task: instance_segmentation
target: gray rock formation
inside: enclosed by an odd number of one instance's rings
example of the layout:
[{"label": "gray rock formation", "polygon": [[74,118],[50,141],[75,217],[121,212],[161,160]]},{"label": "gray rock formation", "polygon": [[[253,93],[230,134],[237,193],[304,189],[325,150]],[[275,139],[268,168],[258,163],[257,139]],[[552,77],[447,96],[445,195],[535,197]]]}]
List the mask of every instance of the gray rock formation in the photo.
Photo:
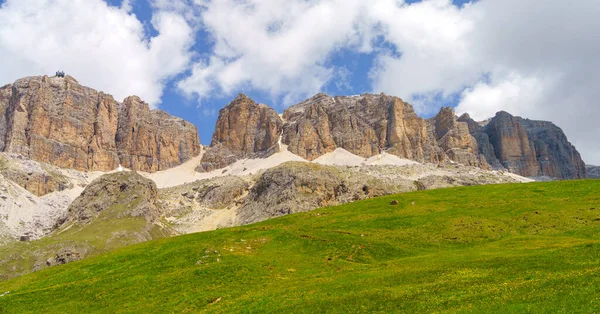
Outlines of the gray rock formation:
[{"label": "gray rock formation", "polygon": [[135,217],[144,217],[150,229],[161,215],[158,204],[158,191],[155,183],[151,180],[145,178],[134,172],[127,172],[123,171],[104,175],[90,183],[80,195],[71,204],[68,209],[66,215],[58,225],[73,223],[85,225],[92,222],[109,209],[113,211],[111,214],[117,216],[114,218]]},{"label": "gray rock formation", "polygon": [[600,178],[600,166],[596,166],[588,165],[586,167],[588,173],[588,177],[591,178]]},{"label": "gray rock formation", "polygon": [[237,209],[237,224],[247,224],[289,214],[308,211],[325,206],[331,206],[374,197],[410,191],[458,186],[517,182],[513,178],[500,174],[496,174],[473,167],[463,166],[458,164],[440,168],[432,164],[401,167],[389,166],[348,167],[328,166],[299,162],[289,162],[266,171],[260,175],[241,204]]},{"label": "gray rock formation", "polygon": [[496,169],[506,169],[517,174],[530,177],[544,177],[560,179],[574,179],[583,178],[587,176],[584,162],[574,146],[568,140],[562,130],[551,122],[531,120],[513,116],[506,112],[500,111],[486,124],[480,124],[474,121],[467,115],[460,116],[459,120],[468,124],[470,132],[477,141],[481,153],[492,167]]},{"label": "gray rock formation", "polygon": [[474,122],[467,114],[457,118],[452,108],[442,108],[436,116],[426,120],[417,116],[412,107],[401,99],[383,94],[377,95],[366,94],[358,96],[332,98],[324,94],[317,95],[284,111],[282,119],[272,110],[263,105],[258,105],[242,94],[221,111],[210,149],[206,153],[197,171],[208,171],[224,167],[242,158],[265,157],[278,150],[276,136],[281,133],[282,143],[288,146],[289,151],[308,160],[313,160],[340,147],[358,156],[369,157],[385,152],[416,161],[443,164],[451,162],[488,169],[508,170],[519,175],[534,177],[544,176],[561,179],[586,178],[586,170],[578,152],[568,141],[562,130],[549,122],[526,120],[501,111],[485,123]]}]

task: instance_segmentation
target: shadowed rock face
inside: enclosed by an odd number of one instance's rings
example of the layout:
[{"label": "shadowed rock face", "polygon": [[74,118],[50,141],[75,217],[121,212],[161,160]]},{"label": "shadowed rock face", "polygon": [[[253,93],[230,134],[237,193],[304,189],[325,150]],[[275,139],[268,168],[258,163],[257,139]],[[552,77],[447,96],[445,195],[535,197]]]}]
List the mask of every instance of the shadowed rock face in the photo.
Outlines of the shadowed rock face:
[{"label": "shadowed rock face", "polygon": [[495,170],[504,168],[514,173],[525,176],[544,176],[561,179],[574,179],[587,177],[586,167],[575,147],[569,142],[562,130],[551,122],[531,120],[513,116],[506,112],[501,111],[484,126],[478,124],[467,115],[463,115],[459,120],[468,124],[470,132],[477,140],[481,154],[485,156],[486,160]]},{"label": "shadowed rock face", "polygon": [[588,173],[588,177],[591,178],[600,178],[600,166],[595,166],[587,165],[586,168]]},{"label": "shadowed rock face", "polygon": [[0,88],[0,150],[23,155],[31,159],[65,168],[108,171],[117,168],[120,163],[135,170],[156,171],[175,166],[200,153],[200,146],[196,128],[192,124],[158,111],[150,111],[148,106],[136,97],[128,97],[123,104],[116,102],[112,96],[81,85],[70,76],[63,78],[42,76],[19,79],[13,84]]},{"label": "shadowed rock face", "polygon": [[281,133],[283,122],[275,110],[265,105],[258,104],[245,95],[240,94],[235,100],[219,111],[219,115],[213,136],[211,146],[203,156],[201,164],[196,170],[201,171],[209,171],[224,167],[242,158],[261,157],[266,157],[278,151],[278,143]]}]

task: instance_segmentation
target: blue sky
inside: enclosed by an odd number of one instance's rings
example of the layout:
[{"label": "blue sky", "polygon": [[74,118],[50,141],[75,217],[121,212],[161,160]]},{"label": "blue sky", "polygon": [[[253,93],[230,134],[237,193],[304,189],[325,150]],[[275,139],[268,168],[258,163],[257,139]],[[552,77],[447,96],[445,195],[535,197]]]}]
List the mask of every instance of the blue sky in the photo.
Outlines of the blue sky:
[{"label": "blue sky", "polygon": [[76,78],[80,83],[111,94],[119,101],[130,95],[137,95],[153,106],[197,124],[202,144],[209,144],[219,110],[240,93],[245,93],[258,102],[270,105],[279,112],[319,92],[334,96],[384,92],[399,97],[412,104],[418,114],[430,118],[443,106],[453,106],[458,114],[468,112],[474,119],[483,120],[502,110],[528,118],[552,121],[561,127],[589,164],[600,164],[599,125],[600,74],[594,69],[600,68],[600,41],[596,40],[600,22],[600,0],[582,0],[571,2],[560,0],[421,0],[112,0],[50,0],[40,1],[0,0],[0,85],[25,76],[51,74],[60,69]]}]

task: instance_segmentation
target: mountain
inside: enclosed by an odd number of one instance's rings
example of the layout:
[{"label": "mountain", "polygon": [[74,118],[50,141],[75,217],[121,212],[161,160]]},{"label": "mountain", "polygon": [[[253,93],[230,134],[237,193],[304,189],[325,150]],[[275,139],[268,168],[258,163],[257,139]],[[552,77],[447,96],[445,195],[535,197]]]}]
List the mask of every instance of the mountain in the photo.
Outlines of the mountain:
[{"label": "mountain", "polygon": [[307,160],[314,160],[339,148],[364,158],[375,156],[384,152],[415,161],[441,164],[456,163],[488,169],[507,170],[516,174],[530,177],[545,176],[561,179],[586,178],[586,169],[580,155],[560,128],[549,122],[523,119],[501,111],[486,124],[475,122],[467,114],[458,118],[452,108],[442,108],[436,116],[429,119],[419,118],[411,105],[399,98],[383,94],[333,97],[323,94],[318,94],[313,97],[284,111],[281,117],[267,105],[257,104],[247,96],[240,95],[220,112],[211,146],[204,155],[197,171],[209,171],[223,167],[243,158],[266,157],[279,151],[281,145],[286,145],[289,151]]},{"label": "mountain", "polygon": [[467,114],[458,118],[452,108],[442,108],[436,116],[426,119],[419,117],[410,105],[399,98],[383,94],[335,97],[319,94],[286,110],[282,114],[241,94],[220,111],[210,147],[203,154],[196,129],[192,124],[161,111],[153,110],[137,96],[131,96],[118,103],[111,96],[81,85],[73,77],[26,77],[0,89],[0,251],[0,279],[16,276],[49,266],[65,263],[134,243],[169,236],[253,223],[285,215],[397,193],[446,187],[533,181],[503,170],[525,175],[567,178],[584,177],[586,170],[580,156],[559,128],[548,122],[527,120],[502,112],[485,123],[473,121]]},{"label": "mountain", "polygon": [[81,85],[71,76],[60,77],[37,76],[20,79],[13,83],[0,88],[0,151],[22,155],[34,160],[65,168],[84,170],[111,171],[120,165],[131,169],[151,172],[167,169],[180,164],[200,153],[201,148],[196,127],[190,123],[157,110],[150,110],[148,105],[136,96],[127,97],[122,103],[115,101],[112,96]]},{"label": "mountain", "polygon": [[551,122],[543,121],[536,121],[513,116],[506,112],[500,111],[484,125],[474,122],[467,114],[460,117],[459,121],[465,122],[469,125],[470,131],[477,140],[480,147],[485,148],[481,151],[488,163],[499,169],[504,168],[514,173],[530,177],[538,177],[543,176],[560,179],[572,179],[587,178],[585,164],[576,148],[570,143],[562,130]]},{"label": "mountain", "polygon": [[586,167],[587,169],[589,179],[590,178],[600,178],[600,167],[598,166],[587,165]]}]

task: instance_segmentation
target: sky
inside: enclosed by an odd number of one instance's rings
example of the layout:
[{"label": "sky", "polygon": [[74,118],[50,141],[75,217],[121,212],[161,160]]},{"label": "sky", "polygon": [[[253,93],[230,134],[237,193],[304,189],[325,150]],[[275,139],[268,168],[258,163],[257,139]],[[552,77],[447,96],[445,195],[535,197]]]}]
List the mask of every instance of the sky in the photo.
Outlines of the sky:
[{"label": "sky", "polygon": [[54,73],[61,69],[83,84],[110,94],[120,101],[130,95],[138,95],[152,106],[197,124],[202,144],[209,145],[219,109],[243,92],[258,102],[268,104],[279,112],[321,91],[333,96],[384,92],[409,102],[422,117],[432,117],[444,106],[454,107],[458,115],[467,112],[476,120],[485,120],[501,109],[522,117],[551,121],[562,128],[588,164],[600,164],[600,31],[600,0],[482,0],[472,1],[430,0],[414,1],[392,0],[24,0],[0,0],[0,85],[11,83],[21,77]]}]

